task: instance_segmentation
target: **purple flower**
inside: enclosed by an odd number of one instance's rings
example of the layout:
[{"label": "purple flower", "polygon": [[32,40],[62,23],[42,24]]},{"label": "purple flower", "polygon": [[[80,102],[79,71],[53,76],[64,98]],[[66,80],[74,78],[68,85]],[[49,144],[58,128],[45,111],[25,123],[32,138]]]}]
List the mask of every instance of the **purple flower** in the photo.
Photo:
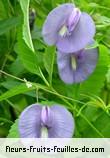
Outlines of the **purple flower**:
[{"label": "purple flower", "polygon": [[19,120],[19,129],[20,137],[25,138],[38,138],[42,137],[55,138],[71,138],[73,134],[74,130],[74,120],[71,114],[67,109],[62,106],[56,105],[50,107],[46,106],[42,106],[37,104],[33,104],[25,109],[21,114]]},{"label": "purple flower", "polygon": [[68,3],[61,5],[56,8],[50,12],[44,24],[42,32],[44,40],[48,45],[56,45],[59,51],[67,53],[74,52],[76,52],[82,49],[92,40],[95,33],[95,25],[91,17],[86,13],[82,12],[72,4],[71,3]]},{"label": "purple flower", "polygon": [[69,84],[82,82],[82,81],[86,80],[89,76],[94,70],[96,66],[98,59],[98,48],[93,48],[91,49],[84,49],[79,51],[75,53],[72,53],[66,54],[58,51],[57,57],[57,61],[59,73],[60,77],[64,82]]}]

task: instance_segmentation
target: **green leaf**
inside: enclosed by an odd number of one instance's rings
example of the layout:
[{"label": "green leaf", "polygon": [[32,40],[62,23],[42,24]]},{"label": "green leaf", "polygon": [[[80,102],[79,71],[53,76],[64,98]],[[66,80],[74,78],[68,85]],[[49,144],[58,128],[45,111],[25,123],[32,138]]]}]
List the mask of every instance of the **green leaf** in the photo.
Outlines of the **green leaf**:
[{"label": "green leaf", "polygon": [[[76,125],[77,129],[75,135],[76,137],[89,138],[99,138],[101,137],[110,138],[110,116],[103,110],[99,108],[97,108],[90,106],[88,106],[81,112],[86,119],[82,119],[82,116],[81,115],[76,118]],[[91,123],[94,126],[92,127],[88,124],[88,122]],[[89,122],[86,121],[87,119],[88,121]]]},{"label": "green leaf", "polygon": [[36,74],[40,76],[39,68],[38,57],[36,53],[35,54],[34,49],[31,37],[29,25],[29,2],[30,2],[29,0],[25,0],[25,1],[20,0],[19,2],[23,13],[23,20],[22,29],[20,28],[18,35],[18,53],[20,56],[20,58],[25,68],[32,73]]},{"label": "green leaf", "polygon": [[9,80],[2,82],[0,85],[7,89],[11,89],[15,87],[15,86],[19,86],[21,83],[21,82],[14,80],[10,80],[9,78]]},{"label": "green leaf", "polygon": [[80,89],[80,93],[83,94],[93,94],[98,95],[101,90],[102,87],[104,86],[105,76],[107,72],[108,68],[109,58],[108,54],[108,50],[105,46],[101,45],[100,44],[99,51],[99,60],[96,68],[94,72],[86,81],[81,84]]},{"label": "green leaf", "polygon": [[[15,61],[10,65],[9,65],[8,69],[10,73],[16,76],[19,76],[25,72],[25,70],[21,61],[18,56]],[[20,70],[19,68],[20,66]],[[16,70],[17,70],[17,71],[16,72]]]},{"label": "green leaf", "polygon": [[[29,92],[35,89],[42,89],[46,91],[50,91],[49,90],[46,86],[40,84],[34,83],[29,83],[33,86],[29,88],[28,88],[26,84],[30,82],[27,81],[27,83],[23,83],[19,85],[15,86],[6,92],[1,95],[0,97],[0,101],[2,101],[14,96],[18,95],[19,94],[23,94],[27,92]],[[2,84],[8,88],[11,86],[8,86],[5,84],[6,85]]]},{"label": "green leaf", "polygon": [[7,11],[5,9],[3,1],[0,1],[0,20],[7,17]]},{"label": "green leaf", "polygon": [[34,52],[25,44],[24,39],[23,41],[20,37],[18,40],[18,50],[17,51],[24,66],[29,72],[36,74],[40,76],[39,67],[38,61],[37,54],[34,53],[36,52]]},{"label": "green leaf", "polygon": [[24,0],[26,1],[21,0],[19,1],[23,14],[23,26],[22,27],[23,31],[22,29],[23,33],[23,38],[27,46],[33,51],[34,51],[33,43],[32,43],[30,31],[29,24],[29,6],[30,0]]},{"label": "green leaf", "polygon": [[46,71],[47,71],[49,75],[50,83],[52,82],[52,76],[54,63],[55,53],[55,47],[48,47],[45,52],[44,57],[44,65],[46,69]]},{"label": "green leaf", "polygon": [[8,31],[14,27],[18,26],[20,23],[20,18],[18,17],[14,17],[10,18],[3,20],[0,21],[0,35],[1,35]]},{"label": "green leaf", "polygon": [[3,55],[5,55],[8,49],[8,43],[5,35],[1,35],[3,36],[0,36],[0,57]]},{"label": "green leaf", "polygon": [[25,83],[22,84],[18,86],[15,86],[15,87],[9,90],[0,96],[0,101],[2,101],[14,96],[20,94],[24,94],[22,93],[28,92],[36,88],[34,87],[36,86],[33,86],[29,88],[27,87]]},{"label": "green leaf", "polygon": [[8,138],[19,138],[18,124],[18,118],[13,125],[12,124],[10,131],[9,129],[9,133],[7,137]]},{"label": "green leaf", "polygon": [[[8,90],[13,88],[18,85],[19,87],[20,83],[20,82],[14,80],[10,80],[8,81],[2,82],[1,85],[2,86],[7,89],[8,89]],[[33,90],[25,93],[24,94],[29,96],[37,98],[36,97],[36,92],[37,91]]]},{"label": "green leaf", "polygon": [[110,65],[106,76],[107,78],[107,83],[110,83]]}]

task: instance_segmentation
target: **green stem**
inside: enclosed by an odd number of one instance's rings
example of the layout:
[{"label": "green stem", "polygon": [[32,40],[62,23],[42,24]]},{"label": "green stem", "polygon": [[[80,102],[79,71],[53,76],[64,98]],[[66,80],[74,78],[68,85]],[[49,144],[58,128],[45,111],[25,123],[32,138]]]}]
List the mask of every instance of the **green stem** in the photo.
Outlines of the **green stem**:
[{"label": "green stem", "polygon": [[0,117],[0,121],[6,122],[12,125],[14,123],[12,121],[5,118]]},{"label": "green stem", "polygon": [[39,71],[44,82],[48,87],[50,86],[43,73],[41,69],[40,68],[39,66]]},{"label": "green stem", "polygon": [[0,69],[0,73],[2,73],[10,77],[20,81],[24,82],[24,80],[12,75],[5,72],[1,70]]},{"label": "green stem", "polygon": [[[75,89],[75,100],[78,100],[79,98],[79,94],[80,84],[76,84]],[[77,106],[78,102],[74,102],[74,108],[77,109]],[[77,115],[77,113],[74,114]],[[85,104],[85,103],[84,102],[84,104]]]},{"label": "green stem", "polygon": [[92,128],[101,138],[105,138],[104,137],[100,131],[98,130],[97,129],[86,117],[82,114],[80,112],[80,115]]},{"label": "green stem", "polygon": [[[97,130],[97,128],[84,116],[81,112],[80,115],[91,127],[92,129],[93,127],[93,129],[100,137],[104,138],[104,137],[101,132]],[[73,107],[73,105],[68,102],[68,101],[63,98],[63,100],[61,96],[59,96],[60,98],[61,99],[72,108],[73,112],[75,110],[78,114],[78,110],[77,109]]]},{"label": "green stem", "polygon": [[[69,98],[60,94],[52,87],[50,88],[52,89],[48,89],[51,87],[46,87],[39,84],[34,84],[33,82],[33,86],[35,86],[37,88],[41,89],[45,91],[53,94],[57,96],[64,102],[69,106],[66,107],[71,109],[69,110],[72,110],[74,113],[76,110],[77,114],[79,111],[76,107],[75,109],[74,107],[68,100],[72,101],[76,101],[82,104],[86,104],[85,103],[75,100],[71,98]],[[81,112],[80,115],[91,127],[92,128],[93,128],[96,133],[101,137],[104,138],[104,136],[99,132],[101,131],[98,131],[96,127],[85,117]],[[9,76],[15,79],[19,80],[23,82],[26,82],[24,80],[9,74],[3,71],[0,71],[1,73],[5,73],[4,74]]]}]

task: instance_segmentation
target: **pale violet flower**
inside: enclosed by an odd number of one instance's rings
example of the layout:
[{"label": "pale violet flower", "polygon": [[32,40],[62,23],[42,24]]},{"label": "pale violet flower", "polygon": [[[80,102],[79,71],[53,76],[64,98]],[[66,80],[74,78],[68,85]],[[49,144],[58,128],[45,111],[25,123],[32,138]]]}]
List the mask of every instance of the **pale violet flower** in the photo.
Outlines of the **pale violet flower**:
[{"label": "pale violet flower", "polygon": [[95,25],[91,17],[91,16],[84,12],[82,12],[71,3],[68,3],[60,5],[59,6],[51,11],[47,17],[44,23],[42,33],[44,40],[48,45],[56,45],[58,50],[65,53],[76,52],[84,48],[93,38],[95,34]]},{"label": "pale violet flower", "polygon": [[43,137],[54,138],[71,138],[74,132],[74,119],[71,114],[65,107],[58,105],[54,105],[50,107],[37,104],[33,104],[25,109],[21,114],[19,120],[19,129],[20,137],[23,138],[39,138]]},{"label": "pale violet flower", "polygon": [[93,48],[91,49],[83,49],[77,52],[67,54],[59,51],[57,53],[57,61],[58,69],[60,77],[64,82],[68,84],[79,83],[87,79],[95,69],[96,65],[98,61],[98,48]]}]

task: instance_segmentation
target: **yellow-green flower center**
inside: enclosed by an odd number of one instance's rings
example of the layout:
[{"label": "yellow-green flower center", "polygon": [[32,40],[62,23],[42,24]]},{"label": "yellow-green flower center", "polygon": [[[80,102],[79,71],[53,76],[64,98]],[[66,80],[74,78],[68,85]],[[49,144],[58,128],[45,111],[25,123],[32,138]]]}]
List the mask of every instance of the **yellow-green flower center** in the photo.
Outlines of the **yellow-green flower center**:
[{"label": "yellow-green flower center", "polygon": [[72,56],[71,59],[71,65],[73,70],[75,71],[77,68],[77,60],[75,56]]},{"label": "yellow-green flower center", "polygon": [[67,25],[63,25],[59,32],[59,34],[61,37],[65,36],[68,30],[66,26]]},{"label": "yellow-green flower center", "polygon": [[59,32],[58,32],[61,37],[69,36],[73,33],[72,32],[75,28],[80,18],[81,14],[80,10],[78,8],[74,8],[73,10],[66,21],[65,20],[65,24],[62,24],[64,25],[60,28]]},{"label": "yellow-green flower center", "polygon": [[42,127],[41,130],[41,138],[48,138],[48,129],[46,127]]}]

